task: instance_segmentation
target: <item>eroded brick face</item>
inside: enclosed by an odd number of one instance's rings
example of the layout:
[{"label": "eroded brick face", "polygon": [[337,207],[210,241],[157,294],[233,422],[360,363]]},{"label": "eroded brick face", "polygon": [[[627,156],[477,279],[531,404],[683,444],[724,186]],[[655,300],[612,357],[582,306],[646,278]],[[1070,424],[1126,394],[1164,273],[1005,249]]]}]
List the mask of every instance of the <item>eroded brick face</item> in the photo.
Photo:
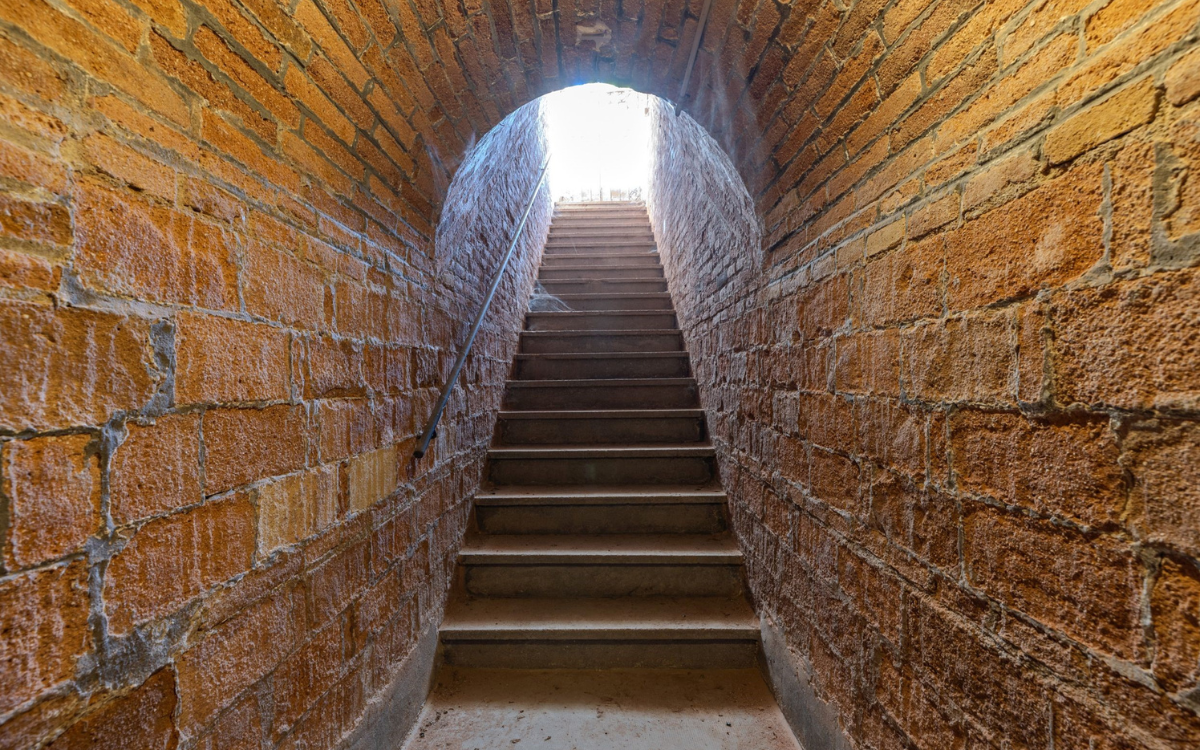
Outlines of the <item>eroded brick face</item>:
[{"label": "eroded brick face", "polygon": [[[1200,518],[1197,514],[1198,340],[1196,201],[1186,184],[1193,179],[1198,110],[1194,29],[1200,10],[1196,2],[985,2],[971,8],[943,2],[837,3],[795,3],[759,60],[761,72],[775,44],[796,50],[779,78],[749,93],[731,131],[701,108],[695,121],[659,110],[651,215],[713,435],[756,600],[779,629],[853,747],[1168,747],[1200,744],[1200,720],[1188,696],[1196,687]],[[751,31],[775,12],[743,5],[739,23]],[[739,33],[717,45],[723,60],[744,42]],[[727,94],[712,82],[709,103]]]},{"label": "eroded brick face", "polygon": [[[1196,1],[824,0],[714,3],[688,91],[679,92],[700,3],[530,5],[249,0],[0,2],[0,380],[0,745],[31,746],[333,747],[440,612],[549,212],[543,199],[428,458],[413,463],[410,451],[481,294],[543,154],[532,110],[498,123],[537,95],[587,80],[609,80],[684,102],[697,121],[661,113],[652,212],[759,605],[780,626],[854,747],[1186,747],[1200,744],[1200,722],[1185,696],[1195,689],[1200,502],[1197,498],[1197,259],[1200,84]],[[123,650],[137,630],[167,639],[147,652]],[[608,26],[610,42],[578,41],[581,24]],[[489,159],[464,159],[468,146],[490,131]]]},{"label": "eroded brick face", "polygon": [[[330,747],[358,722],[368,701],[388,687],[423,631],[440,616],[452,568],[549,220],[550,201],[543,190],[429,457],[417,463],[411,452],[497,261],[528,199],[544,150],[536,105],[496,127],[517,103],[449,116],[433,100],[392,12],[381,5],[247,0],[50,3],[21,0],[0,5],[0,744],[14,748]],[[469,213],[442,210],[452,173],[456,192],[488,197]],[[479,151],[500,160],[467,157],[472,134],[488,138]]]}]

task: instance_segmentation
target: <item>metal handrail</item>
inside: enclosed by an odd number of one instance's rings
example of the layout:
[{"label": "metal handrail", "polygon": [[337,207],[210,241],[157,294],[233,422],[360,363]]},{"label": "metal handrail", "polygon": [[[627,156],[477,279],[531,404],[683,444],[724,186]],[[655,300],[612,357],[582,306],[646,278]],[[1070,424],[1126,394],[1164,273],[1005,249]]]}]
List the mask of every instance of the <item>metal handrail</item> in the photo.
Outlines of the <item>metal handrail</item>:
[{"label": "metal handrail", "polygon": [[509,247],[500,264],[482,306],[473,323],[467,340],[457,359],[439,398],[434,411],[427,423],[413,455],[416,459],[423,457],[427,451],[428,445],[436,435],[436,429],[448,401],[451,392],[461,372],[463,366],[500,283],[504,272],[517,245],[537,195],[541,188],[547,172],[549,161],[548,156],[541,167],[538,179]]},{"label": "metal handrail", "polygon": [[705,0],[698,20],[698,26],[694,36],[685,72],[680,89],[679,97],[675,107],[675,115],[679,114],[688,99],[687,90],[692,72],[706,27],[708,21],[712,0]]}]

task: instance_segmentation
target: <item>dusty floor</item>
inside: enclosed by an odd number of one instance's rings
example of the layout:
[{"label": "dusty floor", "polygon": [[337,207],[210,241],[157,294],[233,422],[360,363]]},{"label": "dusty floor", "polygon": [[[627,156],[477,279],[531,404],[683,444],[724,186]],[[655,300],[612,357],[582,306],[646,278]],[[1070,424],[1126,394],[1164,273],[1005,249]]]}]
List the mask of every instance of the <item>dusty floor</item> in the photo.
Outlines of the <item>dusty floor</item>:
[{"label": "dusty floor", "polygon": [[504,670],[444,668],[405,750],[488,750],[535,748],[542,750],[649,750],[679,748],[683,750],[800,750],[762,677],[756,670]]}]

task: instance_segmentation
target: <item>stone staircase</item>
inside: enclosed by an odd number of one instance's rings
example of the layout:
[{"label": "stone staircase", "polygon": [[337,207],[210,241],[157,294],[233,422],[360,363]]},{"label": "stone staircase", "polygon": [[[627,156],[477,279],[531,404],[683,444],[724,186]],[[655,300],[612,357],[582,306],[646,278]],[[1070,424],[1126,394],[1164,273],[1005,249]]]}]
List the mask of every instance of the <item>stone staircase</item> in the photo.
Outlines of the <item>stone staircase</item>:
[{"label": "stone staircase", "polygon": [[448,667],[549,669],[644,668],[720,669],[753,667],[759,650],[759,627],[744,588],[741,554],[727,526],[725,504],[687,356],[644,207],[637,203],[563,204],[556,210],[539,276],[543,288],[566,305],[567,312],[529,312],[489,456],[486,483],[476,499],[473,522],[460,555],[455,585],[439,635],[443,661]]}]

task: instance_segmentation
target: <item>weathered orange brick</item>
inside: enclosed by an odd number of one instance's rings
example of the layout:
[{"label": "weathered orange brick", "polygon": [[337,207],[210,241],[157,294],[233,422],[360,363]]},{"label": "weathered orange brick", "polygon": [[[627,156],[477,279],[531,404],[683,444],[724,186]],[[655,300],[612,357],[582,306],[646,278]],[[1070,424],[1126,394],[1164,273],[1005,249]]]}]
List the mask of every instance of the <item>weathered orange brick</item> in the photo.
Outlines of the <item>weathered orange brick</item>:
[{"label": "weathered orange brick", "polygon": [[1030,293],[1044,286],[1055,286],[1081,275],[1103,258],[1103,221],[1099,213],[1103,199],[1101,166],[1093,165],[1072,171],[1015,200],[988,212],[947,235],[946,268],[948,279],[947,301],[951,310],[963,310]]},{"label": "weathered orange brick", "polygon": [[251,690],[231,708],[224,712],[197,740],[196,747],[200,750],[260,750],[263,741],[262,712],[257,696]]},{"label": "weathered orange brick", "polygon": [[1180,106],[1190,101],[1200,94],[1200,50],[1194,50],[1179,59],[1167,72],[1164,79],[1166,87],[1166,98],[1173,105]]},{"label": "weathered orange brick", "polygon": [[838,337],[835,344],[834,389],[841,393],[898,395],[900,387],[900,340],[895,329],[878,331],[867,331]]},{"label": "weathered orange brick", "polygon": [[849,314],[849,291],[848,276],[839,275],[818,282],[797,294],[797,307],[799,319],[799,332],[805,338],[813,338],[827,335],[844,324]]},{"label": "weathered orange brick", "polygon": [[962,201],[964,212],[986,203],[1000,204],[1013,197],[1015,193],[1021,191],[1031,182],[1041,168],[1032,149],[1025,149],[990,165],[983,170],[970,177],[964,188]]},{"label": "weathered orange brick", "polygon": [[177,37],[181,38],[185,36],[187,28],[187,22],[185,12],[179,0],[132,0],[133,4],[137,6],[156,22],[166,28]]},{"label": "weathered orange brick", "polygon": [[902,242],[906,233],[906,226],[904,218],[900,218],[883,227],[871,231],[867,234],[865,251],[868,258],[893,247]]},{"label": "weathered orange brick", "polygon": [[1200,9],[1200,0],[1184,0],[1169,11],[1157,17],[1153,23],[1146,24],[1121,38],[1091,58],[1059,86],[1055,98],[1060,108],[1065,108],[1078,102],[1154,57],[1191,32]]},{"label": "weathered orange brick", "polygon": [[1078,13],[1088,4],[1087,0],[1052,0],[1033,10],[1008,28],[1003,40],[1004,64],[1006,65],[1023,55],[1040,40],[1046,36],[1065,19]]},{"label": "weathered orange brick", "polygon": [[173,748],[179,739],[172,719],[177,704],[173,670],[163,667],[130,692],[103,704],[72,725],[49,746],[50,750],[121,750],[132,746],[150,748]]},{"label": "weathered orange brick", "polygon": [[368,560],[369,544],[367,539],[337,553],[311,572],[308,580],[312,595],[314,624],[319,627],[347,608],[353,600],[365,589],[369,570]]},{"label": "weathered orange brick", "polygon": [[67,245],[71,243],[73,235],[70,214],[66,207],[56,202],[28,200],[0,192],[0,238],[7,238],[20,241],[56,245]]},{"label": "weathered orange brick", "polygon": [[167,84],[142,66],[133,58],[114,48],[102,37],[95,34],[79,22],[63,14],[42,0],[11,0],[0,7],[0,17],[22,28],[38,41],[65,57],[74,61],[97,78],[110,83],[137,99],[147,106],[177,122],[184,123],[188,118],[187,105]]},{"label": "weathered orange brick", "polygon": [[918,325],[904,332],[900,345],[900,371],[905,396],[926,401],[983,401],[997,403],[1012,402],[1016,383],[1016,349],[1012,318],[1005,312],[987,312],[968,316],[953,317],[934,323]]},{"label": "weathered orange brick", "polygon": [[990,86],[973,102],[939,126],[937,134],[939,148],[949,148],[952,144],[970,142],[985,127],[1015,110],[1020,111],[1022,107],[1018,102],[1074,61],[1078,54],[1078,41],[1074,34],[1062,33],[1026,61]]},{"label": "weathered orange brick", "polygon": [[1200,572],[1193,566],[1165,557],[1150,597],[1151,617],[1154,629],[1156,647],[1153,670],[1166,690],[1172,692],[1194,684],[1200,671],[1200,600]]},{"label": "weathered orange brick", "polygon": [[0,121],[24,133],[17,134],[27,136],[29,141],[40,146],[44,143],[51,145],[60,145],[69,135],[70,129],[62,120],[38,107],[30,105],[15,98],[0,94]]},{"label": "weathered orange brick", "polygon": [[322,694],[336,683],[344,670],[342,628],[335,622],[314,635],[282,663],[272,678],[274,717],[271,726],[274,737],[283,737]]},{"label": "weathered orange brick", "polygon": [[412,367],[410,350],[406,347],[388,346],[367,344],[364,348],[364,370],[367,387],[379,394],[396,394],[406,392],[411,386],[411,373]]},{"label": "weathered orange brick", "polygon": [[305,338],[301,345],[302,357],[301,368],[304,374],[304,392],[306,398],[332,398],[361,396],[365,394],[363,374],[364,361],[362,345],[346,339],[337,339],[327,336]]},{"label": "weathered orange brick", "polygon": [[243,292],[247,308],[251,314],[290,325],[313,330],[323,328],[325,323],[325,300],[327,292],[323,273],[319,268],[303,261],[288,253],[279,251],[257,241],[251,241],[247,247],[243,277]]},{"label": "weathered orange brick", "polygon": [[1092,536],[1047,522],[1007,513],[986,505],[971,505],[963,518],[964,555],[968,577],[972,584],[1009,606],[1092,647],[1128,660],[1140,656],[1141,629],[1139,619],[1142,578],[1141,566],[1126,544],[1105,536]]},{"label": "weathered orange brick", "polygon": [[213,316],[182,312],[178,315],[176,338],[177,361],[176,398],[179,403],[223,403],[278,400],[287,399],[290,394],[289,365],[289,336],[286,331],[275,327]]},{"label": "weathered orange brick", "polygon": [[293,17],[322,49],[328,54],[330,58],[350,81],[360,90],[370,77],[351,49],[347,46],[312,0],[302,0],[296,7]]},{"label": "weathered orange brick", "polygon": [[[1184,167],[1175,172],[1174,179],[1170,180],[1168,189],[1171,193],[1164,223],[1169,239],[1177,241],[1188,235],[1200,232],[1200,181],[1197,177],[1200,173],[1200,125],[1194,118],[1184,117],[1175,123],[1170,132],[1171,144],[1171,155],[1177,166]],[[1137,218],[1144,218],[1144,204],[1141,215]],[[1144,170],[1139,176],[1144,180]],[[1126,172],[1127,181],[1130,175]]]},{"label": "weathered orange brick", "polygon": [[50,102],[60,101],[66,91],[66,78],[50,62],[43,59],[34,52],[7,38],[0,39],[0,75],[6,83],[23,92]]},{"label": "weathered orange brick", "polygon": [[348,468],[348,491],[349,509],[351,513],[365,510],[393,493],[398,485],[397,459],[395,447],[388,445],[374,451],[356,456],[350,460]]},{"label": "weathered orange brick", "polygon": [[240,4],[256,16],[273,36],[293,51],[298,59],[307,60],[313,44],[293,20],[290,11],[273,0],[245,0]]},{"label": "weathered orange brick", "polygon": [[993,0],[977,8],[966,21],[956,29],[950,37],[943,40],[933,52],[926,66],[926,77],[930,82],[939,80],[959,66],[974,50],[983,45],[992,44],[991,33],[1027,4],[1021,0]]},{"label": "weathered orange brick", "polygon": [[926,2],[921,4],[927,7],[933,5],[932,10],[909,32],[908,36],[893,47],[879,68],[879,81],[884,90],[889,90],[905,76],[911,72],[936,45],[937,40],[953,26],[968,10],[957,3],[944,3],[934,4]]},{"label": "weathered orange brick", "polygon": [[370,450],[377,446],[378,432],[370,402],[364,399],[318,400],[315,414],[320,432],[319,442],[321,459],[325,461],[333,461]]},{"label": "weathered orange brick", "polygon": [[321,123],[345,143],[352,143],[356,132],[356,126],[342,114],[340,110],[326,95],[320,88],[313,84],[298,66],[289,66],[285,76],[285,82],[288,92],[312,112]]},{"label": "weathered orange brick", "polygon": [[76,660],[88,650],[91,640],[88,618],[89,604],[86,560],[78,559],[68,563],[10,576],[0,580],[0,640],[0,692],[0,712],[8,713],[21,704],[74,676]]},{"label": "weathered orange brick", "polygon": [[223,409],[206,411],[203,421],[205,456],[205,492],[209,495],[257,480],[288,473],[304,466],[307,452],[307,419],[302,406],[278,405],[260,409]]},{"label": "weathered orange brick", "polygon": [[67,171],[64,165],[49,155],[33,150],[29,150],[10,142],[0,142],[0,175],[18,183],[23,183],[42,188],[54,194],[65,194],[67,186]]},{"label": "weathered orange brick", "polygon": [[11,251],[0,249],[0,285],[11,289],[28,290],[33,289],[50,292],[57,290],[61,279],[61,268],[39,257]]},{"label": "weathered orange brick", "polygon": [[344,736],[354,728],[365,710],[367,701],[367,677],[362,673],[364,669],[360,662],[318,699],[310,711],[300,719],[290,735],[279,746],[288,750],[320,746],[328,742],[329,738]]},{"label": "weathered orange brick", "polygon": [[873,260],[864,267],[862,289],[856,293],[858,316],[863,324],[874,326],[938,315],[942,308],[943,237],[934,236],[915,242],[910,242],[902,249],[883,257]]},{"label": "weathered orange brick", "polygon": [[[220,22],[233,38],[244,47],[258,60],[273,72],[278,70],[282,57],[279,47],[263,35],[255,24],[248,19],[238,3],[228,0],[207,0],[205,6]],[[256,13],[272,3],[260,0],[247,5]],[[276,14],[262,13],[270,17],[277,17],[282,14],[277,11]],[[286,28],[286,24],[276,24],[276,28],[282,29]]]},{"label": "weathered orange brick", "polygon": [[136,530],[124,548],[110,561],[105,574],[105,601],[110,631],[119,634],[130,632],[135,626],[172,612],[212,586],[251,568],[255,547],[255,509],[244,494],[227,499],[208,503],[195,509],[151,521]]},{"label": "weathered orange brick", "polygon": [[1200,278],[1194,271],[1184,270],[1133,280],[1115,282],[1101,287],[1060,293],[1051,298],[1051,311],[1055,332],[1054,374],[1059,403],[1103,404],[1134,409],[1194,409],[1200,401],[1200,369],[1194,366],[1200,355],[1200,342],[1193,333],[1200,324]]},{"label": "weathered orange brick", "polygon": [[265,555],[280,547],[298,542],[326,528],[336,520],[339,506],[339,473],[336,464],[327,464],[307,471],[294,474],[257,489],[258,519],[258,542],[260,552]]},{"label": "weathered orange brick", "polygon": [[1085,33],[1088,49],[1092,50],[1109,42],[1123,31],[1139,22],[1146,12],[1162,4],[1161,0],[1114,0],[1087,18]]},{"label": "weathered orange brick", "polygon": [[207,101],[207,107],[227,111],[238,115],[242,126],[258,135],[265,140],[274,140],[277,125],[275,121],[237,96],[223,80],[218,80],[203,65],[175,47],[172,43],[155,31],[151,31],[149,38],[154,60],[167,75],[177,79],[198,96]]},{"label": "weathered orange brick", "polygon": [[207,26],[202,26],[193,33],[193,41],[200,53],[245,90],[253,99],[287,126],[295,129],[300,123],[300,113],[291,100],[279,91],[258,73]]},{"label": "weathered orange brick", "polygon": [[5,561],[10,568],[24,568],[80,550],[89,536],[98,531],[101,489],[99,446],[92,436],[84,434],[7,441],[2,444],[2,488],[8,499],[8,516]]},{"label": "weathered orange brick", "polygon": [[1193,555],[1200,554],[1200,428],[1193,423],[1185,421],[1147,419],[1133,423],[1122,440],[1122,465],[1131,476],[1131,525],[1145,538],[1153,543],[1169,545]]},{"label": "weathered orange brick", "polygon": [[295,646],[304,628],[304,606],[302,593],[291,587],[284,587],[242,613],[194,639],[191,647],[176,658],[180,706],[178,720],[181,733],[190,737],[216,716],[217,712],[229,705],[247,688],[276,666]]},{"label": "weathered orange brick", "polygon": [[200,438],[200,414],[168,414],[147,425],[126,423],[127,437],[113,453],[110,464],[110,505],[114,524],[121,525],[201,501],[199,442]]},{"label": "weathered orange brick", "polygon": [[1125,497],[1121,468],[1118,464],[1119,449],[1107,419],[1049,421],[1030,419],[1018,414],[959,411],[950,416],[951,467],[959,490],[991,497],[1008,505],[1017,505],[1091,526],[1109,526],[1119,522],[1124,511]]},{"label": "weathered orange brick", "polygon": [[102,133],[94,133],[83,140],[84,155],[93,166],[139,190],[151,193],[169,202],[173,202],[175,198],[175,174],[172,169]]},{"label": "weathered orange brick", "polygon": [[215,309],[237,309],[236,274],[230,250],[231,236],[224,230],[201,223],[189,216],[169,208],[149,204],[129,194],[86,182],[79,187],[77,219],[78,250],[76,268],[85,284],[108,292],[161,302],[186,304]]},{"label": "weathered orange brick", "polygon": [[0,359],[8,364],[0,370],[0,424],[12,430],[61,428],[83,424],[97,425],[106,421],[113,411],[138,409],[151,398],[161,376],[154,361],[149,322],[121,316],[69,308],[54,308],[38,305],[4,301],[0,303],[0,329],[7,333],[0,341]]},{"label": "weathered orange brick", "polygon": [[[856,434],[853,443],[859,451],[879,465],[915,476],[922,476],[925,471],[926,425],[926,414],[923,410],[889,399],[861,399],[855,404],[853,426]],[[844,446],[852,443],[848,440],[839,444]]]},{"label": "weathered orange brick", "polygon": [[1158,90],[1152,79],[1148,77],[1125,88],[1080,112],[1048,132],[1043,148],[1043,153],[1052,164],[1065,162],[1103,143],[1126,133],[1152,120],[1157,110]]},{"label": "weathered orange brick", "polygon": [[[228,155],[256,174],[266,179],[274,189],[288,191],[294,194],[300,189],[300,177],[298,173],[281,162],[280,158],[273,153],[265,153],[260,146],[217,113],[205,111],[202,123],[202,137],[220,153]],[[283,142],[286,152],[290,131],[285,131]],[[215,169],[222,162],[210,161],[210,169]]]},{"label": "weathered orange brick", "polygon": [[1036,300],[1019,307],[1017,314],[1018,377],[1017,400],[1028,403],[1041,402],[1047,395],[1049,380],[1046,373],[1049,332],[1044,305]]},{"label": "weathered orange brick", "polygon": [[[913,210],[909,217],[907,225],[907,235],[909,240],[918,239],[935,230],[957,221],[960,214],[961,199],[957,191],[952,191]],[[963,152],[973,151],[970,149],[962,149]]]}]

